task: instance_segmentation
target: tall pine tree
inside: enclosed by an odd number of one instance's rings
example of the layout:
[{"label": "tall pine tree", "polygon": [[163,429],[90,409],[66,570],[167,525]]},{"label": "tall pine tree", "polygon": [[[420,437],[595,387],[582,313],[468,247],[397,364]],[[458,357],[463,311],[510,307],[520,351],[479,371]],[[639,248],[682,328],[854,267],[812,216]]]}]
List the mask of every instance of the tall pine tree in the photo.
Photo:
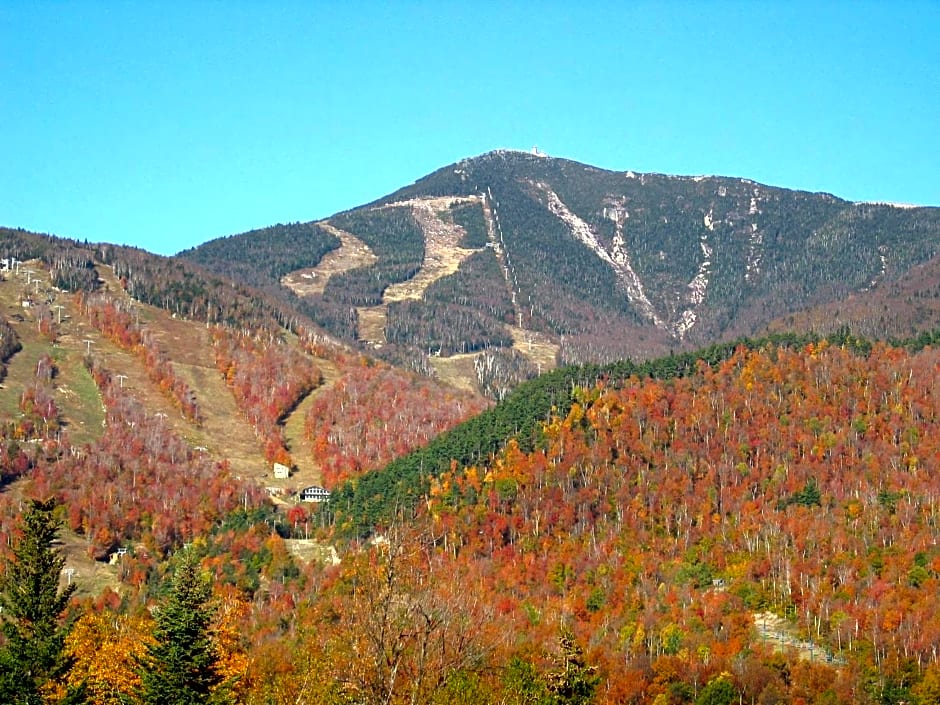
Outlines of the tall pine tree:
[{"label": "tall pine tree", "polygon": [[214,615],[211,583],[200,571],[197,556],[186,550],[174,571],[170,592],[156,611],[153,638],[141,663],[142,690],[140,694],[142,702],[151,705],[196,705],[227,702],[227,694],[218,665],[218,657],[211,638],[211,626]]},{"label": "tall pine tree", "polygon": [[76,585],[72,583],[60,591],[60,576],[65,563],[64,557],[52,546],[62,522],[55,515],[55,502],[32,500],[22,519],[22,537],[14,543],[11,556],[7,558],[0,580],[0,606],[2,610],[1,631],[6,640],[0,648],[0,702],[18,705],[31,705],[43,702],[42,693],[65,676],[70,664],[64,654],[64,643],[70,626],[63,618]]}]

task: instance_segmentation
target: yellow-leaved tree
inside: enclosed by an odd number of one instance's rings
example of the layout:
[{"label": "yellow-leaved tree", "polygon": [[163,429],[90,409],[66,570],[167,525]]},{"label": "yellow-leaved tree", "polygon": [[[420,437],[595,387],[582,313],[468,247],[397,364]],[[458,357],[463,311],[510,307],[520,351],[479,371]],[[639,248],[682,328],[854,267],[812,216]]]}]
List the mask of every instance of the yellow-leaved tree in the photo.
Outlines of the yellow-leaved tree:
[{"label": "yellow-leaved tree", "polygon": [[141,681],[137,668],[138,660],[144,655],[152,628],[151,620],[139,617],[131,617],[106,613],[86,613],[74,625],[66,643],[66,653],[74,661],[69,676],[69,686],[84,686],[88,701],[101,705],[120,705],[127,702],[141,686]]}]

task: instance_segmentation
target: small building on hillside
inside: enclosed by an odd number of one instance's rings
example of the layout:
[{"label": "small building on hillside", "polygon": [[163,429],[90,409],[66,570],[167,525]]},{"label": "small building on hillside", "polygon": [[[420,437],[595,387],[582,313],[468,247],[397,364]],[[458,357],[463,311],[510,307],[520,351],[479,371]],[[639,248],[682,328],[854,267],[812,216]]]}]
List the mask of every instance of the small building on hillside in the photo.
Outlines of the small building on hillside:
[{"label": "small building on hillside", "polygon": [[275,462],[273,465],[273,474],[275,479],[288,479],[290,475],[290,468],[283,464]]},{"label": "small building on hillside", "polygon": [[299,495],[302,502],[320,502],[327,501],[330,497],[330,492],[326,489],[320,486],[310,486],[301,490]]}]

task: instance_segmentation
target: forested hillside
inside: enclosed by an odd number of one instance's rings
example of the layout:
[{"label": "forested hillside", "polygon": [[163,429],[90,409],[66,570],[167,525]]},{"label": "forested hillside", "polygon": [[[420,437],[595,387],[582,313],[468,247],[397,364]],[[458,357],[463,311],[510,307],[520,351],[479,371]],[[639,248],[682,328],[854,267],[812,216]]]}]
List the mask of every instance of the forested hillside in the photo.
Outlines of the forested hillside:
[{"label": "forested hillside", "polygon": [[278,284],[282,276],[292,271],[317,265],[325,254],[339,246],[339,240],[329,232],[313,224],[281,224],[212,241],[201,246],[180,253],[180,257],[191,260],[206,269],[259,289],[269,288]]},{"label": "forested hillside", "polygon": [[[293,285],[297,308],[339,337],[364,345],[371,354],[427,372],[437,369],[432,358],[481,354],[484,350],[513,348],[537,367],[545,364],[545,348],[536,356],[524,343],[535,335],[549,348],[551,365],[652,357],[772,330],[797,330],[826,335],[845,325],[874,337],[908,336],[935,326],[939,318],[935,272],[940,250],[940,209],[848,202],[831,195],[788,190],[737,178],[704,176],[688,177],[609,171],[562,159],[502,150],[449,165],[376,202],[300,228],[348,235],[370,250],[374,260],[339,271],[316,269],[324,241],[303,254],[309,261],[287,279],[326,280],[316,293]],[[181,254],[221,273],[266,261],[263,249],[280,242],[264,231],[212,242]],[[299,237],[284,250],[294,254],[305,247]]]},{"label": "forested hillside", "polygon": [[[240,614],[240,639],[220,642],[220,662],[241,675],[236,701],[329,703],[353,696],[363,702],[592,702],[596,703],[727,702],[931,703],[940,674],[936,601],[940,575],[937,535],[940,398],[933,382],[940,369],[935,335],[897,347],[844,336],[832,341],[787,339],[717,349],[620,370],[589,368],[564,372],[566,394],[529,433],[467,464],[454,462],[428,480],[411,509],[399,506],[370,545],[348,544],[338,565],[295,562],[269,524],[258,534],[258,514],[235,512],[194,546],[226,606],[220,624]],[[79,624],[94,627],[107,654],[146,635],[149,622],[116,617],[103,623],[90,611]],[[300,511],[290,515],[290,525],[335,532],[329,514]],[[259,581],[224,557],[257,565]],[[95,655],[79,650],[85,669],[94,667]],[[131,669],[124,655],[111,668]]]},{"label": "forested hillside", "polygon": [[[391,510],[378,524],[406,546],[404,554],[432,567],[435,590],[423,590],[414,565],[379,548],[369,571],[395,570],[390,580],[416,603],[413,626],[430,605],[464,601],[469,581],[478,600],[444,618],[434,636],[448,641],[454,678],[483,702],[516,698],[520,668],[535,691],[552,688],[554,660],[579,647],[583,677],[596,677],[595,702],[703,702],[711,690],[727,691],[730,702],[930,702],[938,678],[940,555],[937,550],[939,396],[934,381],[940,370],[936,333],[895,347],[842,335],[832,341],[785,338],[719,348],[645,365],[558,371],[540,387],[524,384],[505,404],[449,434],[453,456],[467,459],[441,468],[426,451],[411,457],[423,470],[410,488],[388,494]],[[317,621],[317,644],[306,642],[327,664],[346,657],[335,645],[372,634],[381,624],[351,618],[333,642],[325,621]],[[461,448],[457,440],[515,419],[518,438],[499,451]],[[498,680],[462,663],[461,647],[497,656]],[[382,593],[366,592],[348,603],[353,615],[380,603]],[[350,495],[338,494],[330,509],[343,518],[363,485],[360,480]],[[421,673],[418,650],[401,654],[410,674]],[[460,625],[478,622],[481,638],[464,643]],[[396,463],[376,475],[394,484],[404,466]],[[349,660],[336,669],[361,674],[370,668]],[[422,528],[402,540],[402,521]],[[490,437],[513,435],[505,426]]]},{"label": "forested hillside", "polygon": [[[294,493],[306,485],[322,485],[327,462],[367,469],[427,442],[432,433],[449,427],[485,406],[484,399],[397,371],[388,371],[382,388],[400,396],[396,419],[378,416],[384,409],[365,405],[356,414],[357,423],[371,426],[379,419],[394,430],[410,420],[411,434],[382,444],[332,446],[329,455],[315,446],[314,438],[287,434],[290,418],[339,433],[353,416],[341,414],[332,420],[328,413],[349,403],[348,389],[368,389],[373,382],[371,362],[333,341],[308,320],[246,286],[211,276],[191,265],[126,248],[83,244],[5,229],[0,245],[11,256],[0,275],[0,356],[6,375],[0,394],[0,425],[3,447],[0,525],[8,533],[24,494],[58,498],[64,505],[70,560],[91,562],[97,588],[117,578],[136,589],[179,546],[214,530],[233,511],[255,512],[292,535],[286,518],[278,519],[277,505],[294,507],[293,521],[308,514]],[[117,549],[122,554],[120,577],[98,562],[112,557]],[[290,478],[271,478],[275,462],[291,469]]]},{"label": "forested hillside", "polygon": [[568,336],[587,331],[593,310],[607,317],[618,314],[671,333],[676,339],[703,342],[725,335],[754,334],[774,316],[845,297],[900,278],[908,269],[937,255],[940,214],[937,209],[904,209],[885,205],[849,203],[827,194],[812,194],[767,186],[742,179],[715,177],[687,177],[607,171],[574,162],[513,152],[495,152],[445,168],[384,199],[379,204],[420,196],[485,193],[499,217],[500,230],[522,292],[532,299],[534,325]]},{"label": "forested hillside", "polygon": [[119,280],[121,288],[138,302],[151,305],[184,317],[212,324],[223,324],[235,327],[309,329],[316,334],[316,329],[310,320],[288,305],[246,285],[209,272],[182,259],[161,257],[139,249],[103,243],[92,244],[32,233],[20,229],[0,228],[0,252],[19,261],[38,260],[49,269],[51,284],[66,291],[94,291],[101,285],[98,265],[108,265]]},{"label": "forested hillside", "polygon": [[[23,555],[24,513],[40,507],[62,523],[45,589],[76,584],[66,615],[44,614],[68,636],[48,648],[56,666],[34,676],[51,702],[82,691],[95,703],[138,702],[145,683],[140,660],[155,652],[183,574],[198,586],[202,654],[211,664],[215,700],[250,705],[365,703],[555,705],[562,703],[940,703],[940,343],[937,274],[939,210],[848,203],[827,195],[787,191],[739,179],[619,173],[524,153],[498,152],[447,167],[384,199],[316,223],[281,225],[216,241],[169,259],[139,250],[0,229],[0,602],[0,689],[7,688],[9,653],[36,654],[16,640],[12,556]],[[304,487],[331,493],[327,502],[300,502]]]},{"label": "forested hillside", "polygon": [[[800,347],[740,348],[725,361],[670,380],[632,378],[619,386],[602,385],[576,393],[571,409],[545,423],[538,447],[527,452],[512,444],[492,460],[450,470],[432,482],[425,510],[437,547],[466,569],[502,612],[519,617],[517,629],[544,644],[560,623],[572,625],[605,677],[598,702],[652,702],[661,695],[676,703],[692,700],[706,684],[724,676],[745,701],[865,701],[896,702],[926,691],[925,674],[936,679],[939,626],[936,609],[940,572],[937,538],[939,398],[935,384],[940,358],[933,347],[913,353],[879,343],[863,353],[821,342]],[[789,659],[771,653],[780,636],[755,629],[754,615],[768,611],[790,619],[797,648]]]},{"label": "forested hillside", "polygon": [[[799,347],[822,341],[818,336],[789,334],[763,339],[745,339],[712,346],[696,351],[639,363],[626,360],[605,365],[570,366],[543,375],[517,386],[499,405],[436,437],[425,447],[396,459],[380,471],[368,473],[337,489],[335,507],[339,517],[338,525],[354,531],[370,531],[373,526],[390,521],[395,512],[414,505],[417,498],[427,493],[430,481],[456,463],[462,466],[474,465],[498,451],[511,439],[525,449],[533,448],[541,439],[542,424],[554,414],[566,415],[572,404],[575,390],[597,384],[620,386],[635,378],[669,380],[693,374],[703,364],[716,365],[730,357],[738,348],[759,349],[766,346],[783,347]],[[866,352],[872,344],[843,330],[825,341]],[[936,334],[926,333],[920,338],[908,341],[907,345],[918,349],[936,340]]]}]

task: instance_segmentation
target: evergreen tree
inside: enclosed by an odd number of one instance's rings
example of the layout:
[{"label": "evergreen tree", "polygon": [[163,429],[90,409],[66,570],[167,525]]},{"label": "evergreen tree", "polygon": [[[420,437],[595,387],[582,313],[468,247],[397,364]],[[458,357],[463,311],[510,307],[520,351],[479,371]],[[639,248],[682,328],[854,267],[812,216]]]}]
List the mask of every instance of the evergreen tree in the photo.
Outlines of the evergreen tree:
[{"label": "evergreen tree", "polygon": [[64,642],[71,625],[62,619],[76,586],[71,584],[60,591],[60,576],[66,560],[52,545],[61,526],[61,520],[55,516],[55,501],[32,500],[22,520],[22,537],[16,542],[0,576],[0,604],[3,620],[0,628],[6,640],[0,650],[0,702],[18,705],[30,705],[43,702],[44,687],[64,677],[71,665],[64,654]]},{"label": "evergreen tree", "polygon": [[211,637],[211,624],[214,616],[211,582],[199,571],[198,560],[194,554],[185,551],[174,573],[168,595],[156,610],[153,638],[141,663],[142,688],[139,696],[143,703],[155,705],[191,705],[226,702],[226,691]]},{"label": "evergreen tree", "polygon": [[564,627],[561,632],[560,639],[561,654],[556,660],[555,668],[547,675],[547,684],[550,705],[583,705],[592,702],[596,688],[600,680],[596,667],[588,664],[585,660],[583,650],[568,627]]}]

